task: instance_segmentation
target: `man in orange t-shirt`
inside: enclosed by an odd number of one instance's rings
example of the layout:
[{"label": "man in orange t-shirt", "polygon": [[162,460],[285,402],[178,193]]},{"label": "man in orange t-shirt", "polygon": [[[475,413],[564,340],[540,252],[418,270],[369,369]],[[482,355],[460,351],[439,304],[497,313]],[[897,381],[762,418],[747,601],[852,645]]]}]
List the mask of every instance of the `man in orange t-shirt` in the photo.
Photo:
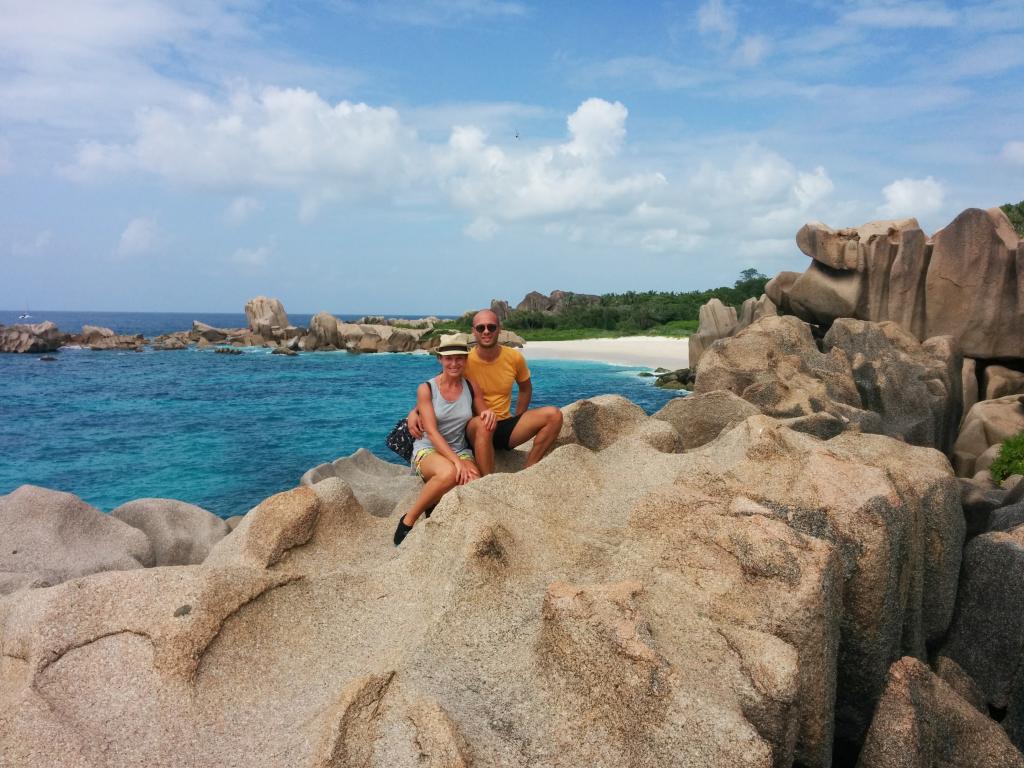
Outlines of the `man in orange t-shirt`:
[{"label": "man in orange t-shirt", "polygon": [[[496,416],[495,424],[475,416],[467,425],[467,435],[472,443],[478,466],[483,476],[494,471],[494,450],[510,450],[533,438],[534,442],[527,457],[526,467],[536,464],[545,454],[559,433],[563,419],[561,411],[553,406],[529,409],[532,387],[529,369],[522,354],[517,350],[499,345],[500,321],[492,310],[482,310],[473,317],[473,334],[478,344],[470,351],[464,375],[482,394],[488,406]],[[416,438],[420,428],[415,410],[409,414],[409,430]],[[514,415],[511,410],[513,384],[517,386],[518,392]]]}]

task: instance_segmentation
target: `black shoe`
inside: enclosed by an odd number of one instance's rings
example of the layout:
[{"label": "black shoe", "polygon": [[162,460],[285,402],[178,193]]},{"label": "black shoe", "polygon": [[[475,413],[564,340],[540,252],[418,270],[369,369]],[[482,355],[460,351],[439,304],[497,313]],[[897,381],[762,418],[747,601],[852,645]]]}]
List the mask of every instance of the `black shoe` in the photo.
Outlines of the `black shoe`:
[{"label": "black shoe", "polygon": [[404,523],[404,515],[400,517],[393,539],[395,547],[396,546],[400,545],[407,535],[412,529],[412,527]]}]

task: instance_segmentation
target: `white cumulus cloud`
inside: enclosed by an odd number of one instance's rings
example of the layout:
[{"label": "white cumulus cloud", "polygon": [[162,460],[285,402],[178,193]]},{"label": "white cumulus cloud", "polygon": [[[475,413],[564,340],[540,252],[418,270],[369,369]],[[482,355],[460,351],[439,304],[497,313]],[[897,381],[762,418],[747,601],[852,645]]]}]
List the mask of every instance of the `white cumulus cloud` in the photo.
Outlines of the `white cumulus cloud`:
[{"label": "white cumulus cloud", "polygon": [[886,202],[877,209],[879,214],[887,218],[906,217],[920,217],[939,210],[943,206],[945,192],[941,183],[930,176],[923,179],[903,178],[894,181],[881,190]]},{"label": "white cumulus cloud", "polygon": [[474,126],[460,126],[453,129],[446,149],[437,154],[436,168],[454,204],[496,221],[576,214],[580,212],[631,208],[645,192],[665,184],[665,177],[659,173],[624,173],[612,167],[624,141],[627,110],[621,103],[588,98],[567,120],[569,141],[558,145],[543,145],[530,151],[513,153],[489,142],[486,134]]},{"label": "white cumulus cloud", "polygon": [[137,136],[130,144],[110,145],[87,143],[80,148],[76,162],[67,172],[74,178],[89,178],[127,170],[142,170],[178,182],[208,188],[266,187],[325,191],[338,195],[353,193],[363,196],[381,194],[405,184],[410,174],[415,133],[402,124],[396,109],[342,101],[331,105],[314,92],[298,88],[283,89],[271,87],[255,92],[240,88],[223,104],[196,96],[181,110],[153,109],[138,117]]},{"label": "white cumulus cloud", "polygon": [[156,241],[157,231],[155,221],[149,218],[142,217],[131,220],[121,235],[117,251],[118,255],[127,256],[140,255],[148,252],[153,248]]}]

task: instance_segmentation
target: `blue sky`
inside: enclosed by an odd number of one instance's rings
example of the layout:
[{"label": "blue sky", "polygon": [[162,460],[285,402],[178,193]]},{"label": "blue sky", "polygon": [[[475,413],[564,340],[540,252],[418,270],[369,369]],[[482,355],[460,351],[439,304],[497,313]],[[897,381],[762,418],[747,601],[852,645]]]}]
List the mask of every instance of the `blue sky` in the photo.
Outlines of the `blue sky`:
[{"label": "blue sky", "polygon": [[237,312],[254,294],[277,295],[291,312],[456,313],[501,297],[517,303],[527,291],[689,290],[730,283],[749,265],[770,273],[807,266],[793,236],[806,220],[851,227],[872,219],[914,216],[932,233],[964,209],[1024,200],[1024,0],[969,2],[787,2],[539,3],[492,0],[273,3],[140,0],[0,1],[0,308]]}]

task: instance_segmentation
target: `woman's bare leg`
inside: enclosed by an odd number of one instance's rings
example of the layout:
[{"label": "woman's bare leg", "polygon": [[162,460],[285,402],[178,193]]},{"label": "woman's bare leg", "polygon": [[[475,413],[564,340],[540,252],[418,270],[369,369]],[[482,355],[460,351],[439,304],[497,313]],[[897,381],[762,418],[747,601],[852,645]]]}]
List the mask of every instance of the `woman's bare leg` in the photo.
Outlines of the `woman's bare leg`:
[{"label": "woman's bare leg", "polygon": [[445,493],[456,485],[456,474],[451,462],[439,454],[433,452],[422,459],[419,465],[420,472],[424,480],[424,485],[409,511],[404,515],[403,520],[407,526],[411,527],[426,509],[435,505]]}]

